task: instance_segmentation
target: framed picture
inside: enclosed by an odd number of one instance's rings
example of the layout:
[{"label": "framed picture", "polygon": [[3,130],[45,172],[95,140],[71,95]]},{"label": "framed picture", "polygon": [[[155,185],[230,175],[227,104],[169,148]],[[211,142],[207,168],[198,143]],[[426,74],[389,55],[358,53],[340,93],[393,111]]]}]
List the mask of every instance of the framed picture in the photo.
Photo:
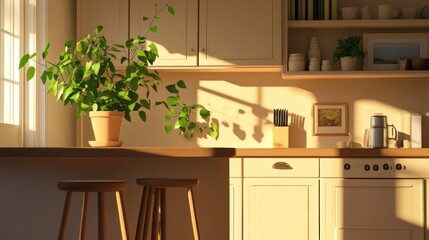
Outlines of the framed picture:
[{"label": "framed picture", "polygon": [[313,107],[313,135],[326,136],[337,136],[348,135],[348,103],[316,103]]},{"label": "framed picture", "polygon": [[381,34],[375,33],[367,33],[363,35],[363,46],[366,56],[364,63],[364,70],[399,70],[399,66],[398,62],[399,58],[426,58],[428,55],[428,47],[429,33],[385,33]]}]

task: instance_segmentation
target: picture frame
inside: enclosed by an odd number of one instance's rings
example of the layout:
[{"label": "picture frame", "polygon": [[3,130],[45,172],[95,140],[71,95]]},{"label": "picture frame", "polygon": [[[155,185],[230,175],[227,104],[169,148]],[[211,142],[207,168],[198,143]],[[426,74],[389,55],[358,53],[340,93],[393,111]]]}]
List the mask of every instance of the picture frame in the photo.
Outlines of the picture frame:
[{"label": "picture frame", "polygon": [[348,115],[348,103],[315,103],[313,106],[313,135],[318,136],[343,136],[348,135],[349,130]]},{"label": "picture frame", "polygon": [[399,70],[399,66],[398,62],[399,58],[424,58],[428,57],[428,49],[429,33],[363,33],[363,50],[367,53],[364,62],[364,70]]}]

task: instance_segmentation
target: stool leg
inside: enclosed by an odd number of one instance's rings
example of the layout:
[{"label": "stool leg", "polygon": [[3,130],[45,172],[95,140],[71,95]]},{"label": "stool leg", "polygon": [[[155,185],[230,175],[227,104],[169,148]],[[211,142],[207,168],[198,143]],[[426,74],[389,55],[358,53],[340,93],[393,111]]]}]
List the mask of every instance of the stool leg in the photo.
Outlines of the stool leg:
[{"label": "stool leg", "polygon": [[105,226],[105,197],[103,192],[98,192],[98,239],[100,240],[104,240],[105,238],[105,230],[104,232]]},{"label": "stool leg", "polygon": [[191,187],[189,187],[188,190],[188,197],[190,210],[192,223],[193,228],[194,240],[198,240],[200,239],[198,226],[195,203],[193,195],[193,191]]},{"label": "stool leg", "polygon": [[123,201],[123,197],[122,192],[118,191],[116,193],[116,197],[118,212],[120,224],[122,239],[123,240],[128,240],[129,236],[128,237],[128,232],[126,219],[124,202]]},{"label": "stool leg", "polygon": [[59,240],[63,240],[65,238],[65,234],[67,222],[70,210],[70,205],[72,194],[72,192],[67,192],[64,207],[63,212],[59,234],[58,238]]},{"label": "stool leg", "polygon": [[153,208],[153,204],[154,198],[153,200],[154,194],[154,189],[152,188],[148,188],[148,200],[146,210],[144,225],[143,234],[143,240],[147,240],[148,239],[149,227],[151,213],[151,211],[154,212]]},{"label": "stool leg", "polygon": [[146,215],[147,207],[148,202],[149,192],[147,187],[143,187],[143,190],[141,200],[139,213],[137,225],[135,240],[141,240],[143,236],[143,225],[145,220],[144,217]]},{"label": "stool leg", "polygon": [[152,229],[151,239],[154,240],[158,240],[159,238],[159,229],[160,211],[160,190],[159,188],[155,188],[155,201],[154,205],[153,210]]},{"label": "stool leg", "polygon": [[163,188],[161,190],[161,204],[160,208],[161,216],[161,240],[166,240],[166,190],[167,189]]},{"label": "stool leg", "polygon": [[81,223],[79,235],[79,240],[83,240],[85,239],[86,221],[87,208],[88,198],[88,193],[86,192],[84,192],[83,195],[82,209],[81,216]]}]

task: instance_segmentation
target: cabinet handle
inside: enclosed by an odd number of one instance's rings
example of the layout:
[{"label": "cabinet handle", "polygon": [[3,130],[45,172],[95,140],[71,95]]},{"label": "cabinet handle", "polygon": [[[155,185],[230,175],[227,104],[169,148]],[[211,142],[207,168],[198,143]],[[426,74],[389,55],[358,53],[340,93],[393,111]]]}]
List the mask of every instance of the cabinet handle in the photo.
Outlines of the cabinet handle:
[{"label": "cabinet handle", "polygon": [[294,168],[287,163],[285,162],[277,162],[273,164],[272,167],[274,169],[288,170],[292,170]]},{"label": "cabinet handle", "polygon": [[205,53],[206,51],[205,47],[204,49],[203,47],[201,50],[202,53]]},{"label": "cabinet handle", "polygon": [[191,48],[191,52],[195,52],[195,49],[193,48]]}]

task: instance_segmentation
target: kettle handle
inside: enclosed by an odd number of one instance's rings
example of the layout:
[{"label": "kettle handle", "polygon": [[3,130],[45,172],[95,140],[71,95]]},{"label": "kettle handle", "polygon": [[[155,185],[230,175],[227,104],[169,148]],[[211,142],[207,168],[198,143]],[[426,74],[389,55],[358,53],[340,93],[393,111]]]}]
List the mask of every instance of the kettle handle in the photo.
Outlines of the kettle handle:
[{"label": "kettle handle", "polygon": [[388,137],[388,139],[391,139],[398,140],[398,132],[396,128],[393,124],[389,124],[391,125],[388,125],[388,129],[390,126],[392,130],[392,137]]}]

